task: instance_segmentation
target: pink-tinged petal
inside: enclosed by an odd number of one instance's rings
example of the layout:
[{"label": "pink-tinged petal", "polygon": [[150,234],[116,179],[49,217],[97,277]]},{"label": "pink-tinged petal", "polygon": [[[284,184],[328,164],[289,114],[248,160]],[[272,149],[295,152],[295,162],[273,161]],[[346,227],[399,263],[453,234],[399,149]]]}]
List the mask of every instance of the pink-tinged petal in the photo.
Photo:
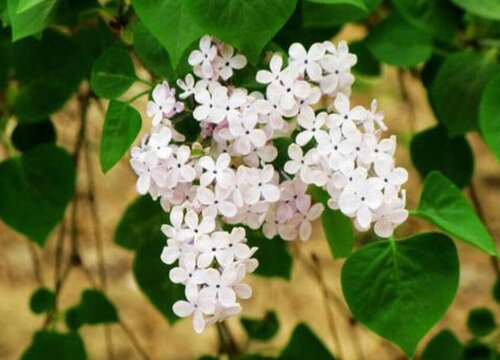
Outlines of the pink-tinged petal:
[{"label": "pink-tinged petal", "polygon": [[213,159],[209,156],[202,156],[198,161],[199,165],[204,169],[208,170],[209,171],[213,170],[215,167],[215,165]]},{"label": "pink-tinged petal", "polygon": [[218,205],[218,209],[220,213],[224,216],[228,217],[232,217],[236,215],[237,211],[237,207],[233,203],[226,201],[220,201]]},{"label": "pink-tinged petal", "polygon": [[294,95],[301,99],[307,99],[309,96],[311,92],[311,87],[308,82],[304,81],[296,81],[293,87],[293,91]]},{"label": "pink-tinged petal", "polygon": [[203,61],[204,57],[204,55],[199,50],[195,50],[189,55],[188,62],[188,63],[192,66],[199,64]]},{"label": "pink-tinged petal", "polygon": [[202,333],[205,327],[205,321],[201,312],[202,311],[196,311],[194,312],[193,321],[193,327],[196,333],[200,334],[201,333]]},{"label": "pink-tinged petal", "polygon": [[291,144],[288,148],[288,154],[291,159],[298,161],[302,160],[303,154],[301,147],[296,144]]},{"label": "pink-tinged petal", "polygon": [[350,103],[348,97],[342,93],[338,93],[334,103],[335,105],[336,110],[341,114],[345,114],[349,112],[350,108]]},{"label": "pink-tinged petal", "polygon": [[199,187],[197,190],[197,194],[196,198],[204,205],[209,205],[213,204],[215,200],[215,196],[213,192],[205,187]]},{"label": "pink-tinged petal", "polygon": [[163,249],[160,257],[162,261],[163,262],[168,265],[173,264],[178,258],[180,254],[178,247],[166,246]]},{"label": "pink-tinged petal", "polygon": [[263,130],[259,129],[255,129],[250,132],[249,137],[252,143],[258,148],[260,148],[264,146],[267,140],[266,134]]},{"label": "pink-tinged petal", "polygon": [[175,283],[184,283],[188,278],[188,274],[185,269],[177,267],[178,268],[172,268],[169,273],[169,277],[172,282]]},{"label": "pink-tinged petal", "polygon": [[260,194],[260,190],[256,187],[251,187],[245,191],[244,194],[244,198],[246,203],[252,205],[250,204],[255,204],[258,200],[259,202]]},{"label": "pink-tinged petal", "polygon": [[231,59],[230,62],[231,67],[235,69],[240,69],[244,68],[247,64],[247,60],[246,57],[240,54],[238,54]]},{"label": "pink-tinged petal", "polygon": [[269,202],[275,202],[279,200],[280,196],[280,191],[278,187],[274,185],[267,184],[262,187],[262,194],[265,200]]},{"label": "pink-tinged petal", "polygon": [[256,81],[260,83],[265,84],[271,83],[274,79],[274,75],[269,71],[265,70],[259,70],[256,75]]},{"label": "pink-tinged petal", "polygon": [[195,211],[189,210],[186,214],[184,220],[190,229],[196,229],[198,226],[198,216]]},{"label": "pink-tinged petal", "polygon": [[295,175],[301,168],[301,166],[299,162],[295,161],[289,161],[285,163],[284,170],[289,174]]},{"label": "pink-tinged petal", "polygon": [[199,226],[199,229],[200,233],[204,234],[208,234],[215,230],[215,220],[212,218],[208,217],[204,217]]},{"label": "pink-tinged petal", "polygon": [[394,229],[394,227],[392,223],[386,219],[381,219],[375,223],[374,230],[376,234],[380,237],[385,238],[392,236]]},{"label": "pink-tinged petal", "polygon": [[356,219],[359,224],[362,228],[368,228],[371,222],[372,218],[372,213],[366,205],[361,205],[358,210],[356,214]]},{"label": "pink-tinged petal", "polygon": [[239,297],[243,299],[247,299],[251,298],[252,294],[252,288],[247,284],[237,284],[233,287],[238,297]]},{"label": "pink-tinged petal", "polygon": [[220,289],[218,293],[220,302],[225,306],[231,306],[235,304],[236,302],[236,296],[235,291],[228,287],[224,287]]},{"label": "pink-tinged petal", "polygon": [[197,263],[198,267],[201,268],[207,268],[212,262],[214,258],[214,254],[211,252],[204,252],[198,256]]},{"label": "pink-tinged petal", "polygon": [[320,86],[321,90],[326,94],[332,94],[336,89],[338,85],[338,76],[334,74],[333,74],[325,76],[321,79]]},{"label": "pink-tinged petal", "polygon": [[358,121],[364,120],[367,114],[367,110],[365,109],[361,106],[357,106],[352,109],[349,112],[350,119],[354,120],[360,122]]},{"label": "pink-tinged petal", "polygon": [[296,143],[301,146],[303,146],[307,144],[312,138],[313,137],[313,133],[311,131],[307,130],[299,133],[296,138]]},{"label": "pink-tinged petal", "polygon": [[273,73],[276,74],[280,72],[283,64],[283,60],[281,56],[276,54],[271,58],[270,64],[270,68]]},{"label": "pink-tinged petal", "polygon": [[210,78],[213,76],[214,70],[211,62],[206,60],[205,59],[202,63],[201,68],[201,72],[204,78]]},{"label": "pink-tinged petal", "polygon": [[200,296],[199,300],[198,301],[198,308],[205,314],[209,315],[214,313],[215,311],[215,305],[213,301],[211,299]]},{"label": "pink-tinged petal", "polygon": [[306,70],[307,74],[311,80],[316,81],[320,81],[322,78],[322,69],[320,65],[318,63],[314,62],[313,63],[309,63],[306,67]]},{"label": "pink-tinged petal", "polygon": [[144,195],[148,193],[150,185],[151,179],[148,173],[144,173],[139,176],[136,186],[139,194]]},{"label": "pink-tinged petal", "polygon": [[205,270],[205,282],[210,285],[212,286],[216,286],[220,281],[220,275],[219,271],[213,268],[208,268],[210,269]]},{"label": "pink-tinged petal", "polygon": [[196,176],[196,171],[190,166],[184,166],[180,168],[180,173],[182,177],[185,182],[190,182],[194,180]]},{"label": "pink-tinged petal", "polygon": [[186,301],[181,300],[174,303],[173,307],[173,311],[177,316],[181,317],[185,317],[190,316],[193,312],[194,308],[193,305]]},{"label": "pink-tinged petal", "polygon": [[241,243],[233,246],[233,249],[234,253],[239,260],[246,259],[250,257],[251,256],[251,252],[249,247],[245,244]]},{"label": "pink-tinged petal", "polygon": [[305,220],[303,221],[302,221],[299,227],[299,236],[300,240],[305,241],[310,239],[312,232],[312,226],[310,222],[306,220]]},{"label": "pink-tinged petal", "polygon": [[292,43],[289,49],[289,53],[290,57],[296,60],[303,60],[306,58],[307,54],[306,50],[305,49],[302,44],[298,43]]},{"label": "pink-tinged petal", "polygon": [[193,113],[193,117],[197,120],[201,121],[207,119],[209,115],[210,111],[209,107],[204,105],[202,105],[196,107]]},{"label": "pink-tinged petal", "polygon": [[403,184],[404,183],[408,180],[408,173],[406,169],[399,167],[400,168],[395,168],[389,177],[389,181],[394,184],[399,185]]},{"label": "pink-tinged petal", "polygon": [[340,208],[343,213],[349,216],[351,216],[356,212],[360,205],[360,201],[359,197],[354,195],[354,194],[344,191],[341,195],[338,202]]},{"label": "pink-tinged petal", "polygon": [[310,209],[308,213],[307,218],[309,221],[313,221],[319,218],[322,214],[324,210],[324,208],[323,204],[319,203],[315,203]]},{"label": "pink-tinged petal", "polygon": [[206,172],[202,174],[200,178],[200,185],[205,187],[212,183],[215,178],[214,174],[211,172]]},{"label": "pink-tinged petal", "polygon": [[219,155],[218,159],[217,159],[215,167],[219,170],[222,170],[228,167],[231,161],[231,158],[229,154],[225,153]]},{"label": "pink-tinged petal", "polygon": [[317,61],[321,59],[325,54],[325,48],[323,44],[319,43],[314,43],[310,48],[308,52],[308,59],[311,61]]},{"label": "pink-tinged petal", "polygon": [[281,97],[280,101],[280,105],[283,109],[288,110],[293,108],[296,104],[296,103],[295,99],[292,93],[286,93]]}]

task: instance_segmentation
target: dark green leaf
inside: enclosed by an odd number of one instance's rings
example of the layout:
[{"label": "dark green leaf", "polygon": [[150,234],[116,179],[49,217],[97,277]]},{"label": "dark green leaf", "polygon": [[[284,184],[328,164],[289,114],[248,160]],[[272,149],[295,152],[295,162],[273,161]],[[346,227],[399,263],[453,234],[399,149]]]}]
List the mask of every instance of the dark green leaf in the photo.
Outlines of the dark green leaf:
[{"label": "dark green leaf", "polygon": [[80,47],[70,38],[55,31],[45,31],[40,41],[32,38],[23,40],[15,44],[13,50],[13,59],[16,69],[17,78],[21,82],[14,106],[14,111],[20,121],[25,122],[43,121],[52,113],[60,109],[77,89],[85,74],[85,60]]},{"label": "dark green leaf", "polygon": [[489,309],[485,308],[477,308],[470,311],[467,322],[467,325],[472,334],[477,337],[482,337],[487,335],[491,333],[496,327],[496,323],[495,318],[493,314]]},{"label": "dark green leaf", "polygon": [[458,286],[459,274],[459,263],[456,249],[452,241],[446,235],[435,233],[427,233],[399,241],[379,241],[363,247],[347,259],[342,270],[342,287],[345,298],[355,318],[373,331],[397,344],[410,358],[413,354],[419,341],[443,315],[453,300]]},{"label": "dark green leaf", "polygon": [[127,249],[134,250],[139,249],[149,238],[157,238],[161,233],[161,225],[168,222],[168,215],[162,209],[158,201],[153,201],[150,196],[143,196],[138,198],[130,204],[117,227],[114,238],[115,243]]},{"label": "dark green leaf", "polygon": [[452,0],[455,4],[469,12],[484,18],[496,20],[500,20],[500,2],[497,0]]},{"label": "dark green leaf", "polygon": [[127,50],[119,46],[113,46],[105,51],[93,64],[90,82],[92,88],[98,96],[112,99],[118,97],[128,90],[137,79],[133,63],[131,58]]},{"label": "dark green leaf", "polygon": [[90,325],[97,324],[118,322],[118,314],[114,305],[101,291],[88,289],[84,291],[78,308],[81,323]]},{"label": "dark green leaf", "polygon": [[314,358],[314,360],[334,360],[334,357],[320,340],[305,324],[301,323],[295,328],[287,345],[279,358],[281,360],[301,360]]},{"label": "dark green leaf", "polygon": [[30,308],[32,312],[36,314],[40,314],[46,312],[50,310],[54,307],[54,301],[55,299],[53,291],[45,287],[41,287],[35,291],[32,295],[30,299]]},{"label": "dark green leaf", "polygon": [[437,170],[454,182],[458,187],[462,188],[470,184],[473,172],[474,164],[474,160],[472,151],[466,139],[462,136],[451,138],[448,137],[444,128],[439,125],[419,133],[413,137],[410,148],[412,161],[423,179],[433,170]]},{"label": "dark green leaf", "polygon": [[495,155],[500,162],[500,81],[500,72],[490,80],[485,88],[480,100],[479,113],[479,124],[483,138],[491,150]]},{"label": "dark green leaf", "polygon": [[65,333],[59,333],[54,331],[44,330],[39,330],[34,334],[31,345],[29,347],[22,355],[21,360],[86,360],[87,356],[85,351],[84,344],[79,334],[75,332]]},{"label": "dark green leaf", "polygon": [[396,15],[392,14],[371,30],[366,40],[367,47],[378,60],[384,63],[400,67],[410,67],[426,61],[432,55],[432,39],[426,34],[415,28],[400,17]]},{"label": "dark green leaf", "polygon": [[499,276],[495,282],[493,289],[493,298],[494,298],[496,302],[500,304],[500,278]]},{"label": "dark green leaf", "polygon": [[460,11],[447,0],[392,0],[397,9],[405,18],[409,22],[420,30],[445,41],[451,41],[460,19]]},{"label": "dark green leaf", "polygon": [[467,344],[464,351],[464,360],[491,360],[493,359],[498,360],[498,357],[495,357],[494,351],[486,345],[474,340]]},{"label": "dark green leaf", "polygon": [[162,78],[167,79],[174,80],[174,71],[170,62],[170,59],[166,50],[161,44],[145,27],[142,22],[137,22],[132,25],[132,29],[134,40],[134,47],[139,57],[149,69]]},{"label": "dark green leaf", "polygon": [[178,122],[175,125],[175,130],[182,134],[186,137],[186,141],[193,142],[197,140],[201,132],[200,122],[195,119],[192,114],[187,113],[179,115],[179,117],[175,118],[174,122]]},{"label": "dark green leaf", "polygon": [[168,321],[171,325],[180,319],[173,313],[172,306],[177,300],[181,300],[185,298],[183,285],[172,283],[169,277],[169,270],[173,267],[165,265],[160,259],[160,255],[165,244],[165,238],[158,228],[156,236],[149,238],[145,237],[145,242],[137,251],[133,267],[133,271],[136,281],[143,292],[157,309]]},{"label": "dark green leaf", "polygon": [[295,9],[296,0],[254,0],[250,2],[246,0],[184,0],[187,8],[195,20],[205,32],[216,36],[220,39],[238,48],[248,57],[251,62],[256,63],[263,48],[284,25]]},{"label": "dark green leaf", "polygon": [[254,257],[259,261],[259,265],[254,274],[266,277],[279,277],[290,280],[292,268],[292,258],[288,250],[285,242],[281,238],[277,237],[270,240],[265,237],[261,231],[253,230],[246,227],[246,234],[249,246],[254,247],[255,246],[259,248]]},{"label": "dark green leaf", "polygon": [[21,123],[16,126],[11,136],[12,143],[19,151],[26,151],[42,144],[55,143],[56,137],[55,129],[49,118],[47,120],[35,123]]},{"label": "dark green leaf", "polygon": [[81,319],[79,306],[75,306],[66,310],[64,317],[65,323],[69,330],[75,331],[79,329],[83,324]]},{"label": "dark green leaf", "polygon": [[450,136],[454,136],[459,135],[471,130],[478,130],[478,124],[479,104],[484,88],[493,75],[500,69],[500,65],[497,64],[475,52],[469,51],[462,51],[450,55],[439,69],[431,90],[431,94],[436,110],[439,121],[443,123]]},{"label": "dark green leaf", "polygon": [[193,20],[191,13],[187,8],[187,0],[150,0],[146,1],[136,0],[132,0],[132,4],[137,14],[146,28],[157,38],[167,51],[172,62],[173,67],[177,67],[184,52],[194,41],[204,35],[205,31],[200,28]]},{"label": "dark green leaf", "polygon": [[366,41],[357,41],[349,44],[349,51],[357,56],[357,62],[353,70],[355,72],[359,74],[370,76],[379,76],[381,72],[381,67],[379,62],[372,54],[368,49],[366,45]]},{"label": "dark green leaf", "polygon": [[443,175],[437,171],[433,171],[426,177],[423,187],[418,208],[414,214],[434,224],[450,234],[492,255],[496,255],[497,251],[493,240],[485,227],[474,211],[470,204],[459,189],[448,179]]},{"label": "dark green leaf", "polygon": [[312,27],[333,27],[342,25],[348,22],[357,21],[367,17],[383,0],[365,0],[366,9],[346,3],[325,4],[306,2],[302,2],[303,25],[307,28]]},{"label": "dark green leaf", "polygon": [[115,100],[111,100],[106,113],[101,140],[100,149],[100,162],[103,172],[107,172],[119,161],[128,150],[131,145],[134,141],[141,127],[141,116],[138,111],[126,103]]},{"label": "dark green leaf", "polygon": [[314,3],[331,4],[345,4],[354,6],[364,10],[366,9],[366,6],[363,0],[304,0],[306,1]]},{"label": "dark green leaf", "polygon": [[262,319],[251,318],[241,317],[241,324],[245,329],[250,339],[260,341],[265,341],[269,340],[275,336],[279,329],[279,322],[276,313],[273,311],[267,311],[265,315]]},{"label": "dark green leaf", "polygon": [[440,332],[432,338],[424,350],[420,360],[464,360],[463,357],[464,347],[453,333],[449,330],[445,329]]},{"label": "dark green leaf", "polygon": [[[25,1],[21,0],[8,0],[8,9],[12,30],[12,36],[14,41],[21,39],[28,36],[40,33],[50,24],[54,16],[58,1],[54,0]],[[31,6],[25,6],[30,5],[31,2]]]},{"label": "dark green leaf", "polygon": [[273,139],[273,143],[276,148],[277,148],[278,154],[277,158],[273,162],[275,167],[278,169],[284,169],[284,167],[285,163],[289,160],[288,153],[288,149],[289,145],[294,141],[288,137],[281,137],[279,138]]},{"label": "dark green leaf", "polygon": [[43,246],[48,235],[59,221],[63,218],[65,208],[74,195],[75,189],[75,171],[73,161],[66,151],[54,145],[41,145],[26,152],[21,157],[15,157],[0,163],[0,192],[2,196],[0,203],[0,217],[5,223],[37,243]]},{"label": "dark green leaf", "polygon": [[83,54],[83,58],[85,63],[84,68],[84,73],[89,77],[91,73],[92,66],[99,56],[107,49],[117,42],[107,25],[103,21],[99,21],[96,27],[79,29],[79,31],[74,34],[73,38],[80,48]]}]

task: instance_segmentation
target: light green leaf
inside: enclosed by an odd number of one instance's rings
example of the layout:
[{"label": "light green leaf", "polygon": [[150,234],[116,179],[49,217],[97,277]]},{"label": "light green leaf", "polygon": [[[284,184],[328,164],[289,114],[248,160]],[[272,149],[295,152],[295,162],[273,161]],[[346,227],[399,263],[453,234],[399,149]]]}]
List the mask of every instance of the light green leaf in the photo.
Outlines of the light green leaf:
[{"label": "light green leaf", "polygon": [[132,0],[132,4],[137,14],[146,28],[155,36],[166,49],[171,60],[174,68],[176,68],[185,50],[197,39],[207,33],[197,25],[188,9],[188,1],[184,0],[150,0],[146,1],[140,0]]},{"label": "light green leaf", "polygon": [[500,20],[500,2],[497,0],[452,0],[455,4],[469,12],[484,18],[496,20]]},{"label": "light green leaf", "polygon": [[363,0],[304,0],[306,1],[315,3],[330,4],[341,4],[345,5],[346,4],[355,6],[363,10],[366,10],[366,6]]},{"label": "light green leaf", "polygon": [[454,136],[463,134],[469,131],[478,129],[479,105],[482,93],[488,82],[494,74],[500,71],[500,65],[484,57],[480,53],[469,51],[463,51],[454,53],[448,57],[440,67],[436,77],[433,82],[430,94],[431,100],[435,106],[438,119],[445,127],[450,136]]},{"label": "light green leaf", "polygon": [[429,59],[432,53],[432,39],[427,35],[414,27],[397,15],[392,14],[372,29],[367,37],[366,42],[368,48],[379,61],[395,66],[402,67],[412,67]]},{"label": "light green leaf", "polygon": [[103,172],[107,172],[119,161],[128,150],[131,145],[134,141],[141,127],[141,117],[138,111],[126,103],[115,100],[111,100],[108,106],[105,118],[100,146],[100,162]]},{"label": "light green leaf", "polygon": [[78,309],[80,320],[83,324],[87,324],[92,325],[97,324],[118,322],[118,313],[116,308],[114,305],[100,290],[88,289],[83,292]]},{"label": "light green leaf", "polygon": [[281,360],[301,360],[314,358],[314,360],[335,360],[335,358],[316,335],[311,330],[308,326],[302,323],[295,328],[287,345],[282,352],[279,358]]},{"label": "light green leaf", "polygon": [[273,311],[267,311],[265,315],[262,319],[242,317],[241,319],[241,323],[248,335],[250,339],[258,341],[265,341],[269,340],[275,336],[279,329],[279,322],[276,313]]},{"label": "light green leaf", "polygon": [[463,346],[454,334],[449,330],[445,329],[440,332],[430,340],[423,352],[420,360],[464,360],[463,355],[464,350]]},{"label": "light green leaf", "polygon": [[479,124],[483,138],[490,149],[495,155],[500,162],[500,81],[500,72],[490,80],[486,86],[481,97],[479,109]]},{"label": "light green leaf", "polygon": [[158,237],[161,232],[160,228],[162,224],[168,223],[168,214],[165,213],[158,201],[153,201],[150,196],[141,196],[129,205],[121,219],[116,229],[114,237],[115,243],[129,250],[137,250],[150,238]]},{"label": "light green leaf", "polygon": [[240,49],[248,58],[251,62],[256,63],[263,48],[284,25],[295,9],[296,0],[254,0],[250,1],[244,0],[184,0],[187,8],[195,20],[201,27],[205,33],[212,34],[224,41]]},{"label": "light green leaf", "polygon": [[468,316],[467,325],[472,334],[477,337],[483,337],[488,335],[495,330],[496,326],[496,322],[495,317],[491,310],[484,307],[472,309]]},{"label": "light green leaf", "polygon": [[415,211],[415,215],[424,219],[434,224],[450,234],[492,255],[497,255],[497,251],[493,240],[485,227],[474,211],[470,204],[460,190],[447,178],[437,171],[433,171],[426,177],[423,187],[418,208]]},{"label": "light green leaf", "polygon": [[412,139],[410,149],[412,161],[423,179],[433,170],[437,170],[454,182],[458,187],[462,188],[470,184],[474,167],[474,159],[472,151],[466,138],[462,136],[458,136],[453,138],[448,137],[445,130],[441,125],[425,130],[415,135]]},{"label": "light green leaf", "polygon": [[31,311],[35,314],[41,314],[50,310],[54,307],[55,296],[53,291],[45,287],[41,287],[36,290],[31,296],[30,301],[30,307]]},{"label": "light green leaf", "polygon": [[58,1],[56,0],[19,0],[16,11],[17,15],[28,10],[34,7],[42,5],[44,3],[50,3],[54,4]]},{"label": "light green leaf", "polygon": [[2,196],[0,203],[0,218],[8,225],[28,237],[39,245],[43,246],[49,233],[63,217],[67,205],[74,195],[75,191],[75,172],[73,160],[66,151],[54,145],[50,144],[38,146],[24,153],[19,157],[15,157],[0,163],[0,192]]},{"label": "light green leaf", "polygon": [[8,10],[12,31],[13,42],[26,37],[40,33],[49,25],[54,17],[58,2],[58,0],[8,0]]},{"label": "light green leaf", "polygon": [[63,333],[47,330],[39,330],[34,334],[31,345],[29,347],[22,355],[21,360],[86,360],[87,356],[85,351],[84,344],[80,336],[77,332]]},{"label": "light green leaf", "polygon": [[95,62],[92,67],[90,83],[92,88],[98,96],[112,99],[118,97],[128,90],[137,79],[133,63],[131,58],[127,50],[119,46],[115,46],[106,50]]},{"label": "light green leaf", "polygon": [[446,235],[435,233],[428,233],[401,240],[379,241],[363,247],[348,258],[343,267],[341,277],[344,296],[355,318],[373,331],[395,343],[411,358],[419,341],[444,314],[453,300],[458,287],[459,273],[459,263],[456,249],[452,241]]}]

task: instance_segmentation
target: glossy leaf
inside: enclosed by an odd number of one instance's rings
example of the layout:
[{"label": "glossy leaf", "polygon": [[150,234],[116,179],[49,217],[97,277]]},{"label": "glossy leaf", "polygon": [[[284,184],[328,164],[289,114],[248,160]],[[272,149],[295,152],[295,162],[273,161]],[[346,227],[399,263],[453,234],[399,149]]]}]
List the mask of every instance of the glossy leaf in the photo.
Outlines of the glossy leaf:
[{"label": "glossy leaf", "polygon": [[167,51],[174,68],[178,65],[181,58],[185,50],[196,40],[207,33],[199,27],[191,15],[191,11],[188,10],[188,2],[185,0],[150,0],[146,1],[140,0],[132,0],[132,4],[137,14],[146,28],[157,38]]},{"label": "glossy leaf", "polygon": [[423,352],[420,360],[441,360],[445,359],[450,360],[465,360],[463,357],[464,347],[455,335],[449,330],[445,329],[440,332],[430,340]]},{"label": "glossy leaf", "polygon": [[493,240],[484,225],[475,213],[471,205],[459,189],[447,178],[437,171],[433,171],[426,177],[423,187],[418,208],[417,208],[414,214],[434,224],[450,234],[492,255],[496,255],[497,251]]},{"label": "glossy leaf", "polygon": [[12,143],[19,151],[26,151],[42,144],[46,144],[55,143],[56,135],[54,126],[51,121],[48,119],[44,121],[33,123],[21,123],[16,126],[11,136]]},{"label": "glossy leaf", "polygon": [[118,225],[114,237],[115,243],[129,250],[137,250],[150,238],[157,238],[161,233],[160,229],[162,224],[168,223],[168,214],[165,213],[158,201],[153,201],[150,196],[141,196],[129,205]]},{"label": "glossy leaf", "polygon": [[263,48],[284,25],[295,9],[296,0],[254,0],[250,2],[246,0],[184,0],[187,8],[197,23],[203,29],[204,33],[212,34],[224,41],[240,49],[248,58],[251,62],[256,63]]},{"label": "glossy leaf", "polygon": [[500,81],[500,72],[490,80],[485,88],[480,100],[479,113],[479,124],[482,136],[484,140],[490,149],[495,155],[500,162]]},{"label": "glossy leaf", "polygon": [[86,360],[87,356],[82,339],[77,332],[63,333],[47,330],[38,330],[34,335],[31,344],[21,357],[21,360],[52,360],[56,359],[61,360]]},{"label": "glossy leaf", "polygon": [[85,60],[81,49],[71,38],[56,31],[48,30],[43,33],[41,40],[29,38],[16,43],[13,48],[13,60],[20,85],[14,106],[15,113],[21,122],[28,122],[43,121],[52,113],[60,109],[78,88],[85,74]]},{"label": "glossy leaf", "polygon": [[439,69],[431,90],[432,101],[436,108],[437,116],[439,120],[445,127],[450,136],[454,136],[463,134],[469,131],[478,129],[478,123],[479,105],[482,93],[488,82],[495,73],[500,70],[500,66],[488,59],[483,57],[478,53],[470,51],[455,52],[447,58]]},{"label": "glossy leaf", "polygon": [[456,249],[452,241],[446,235],[435,233],[426,233],[402,240],[379,241],[363,247],[348,258],[343,267],[341,277],[344,296],[355,318],[373,331],[395,343],[411,358],[419,341],[444,314],[453,300],[458,287],[459,273],[459,263]]},{"label": "glossy leaf", "polygon": [[353,42],[349,44],[349,51],[357,56],[357,62],[353,69],[354,72],[360,74],[370,76],[379,76],[381,73],[381,68],[380,63],[372,54],[368,49],[365,40]]},{"label": "glossy leaf", "polygon": [[496,20],[500,20],[500,2],[497,0],[452,0],[455,4],[469,12],[473,14],[484,18]]},{"label": "glossy leaf", "polygon": [[118,322],[118,313],[116,308],[112,302],[99,290],[88,289],[83,292],[78,309],[80,320],[83,324],[87,324],[92,325],[97,324]]},{"label": "glossy leaf", "polygon": [[259,231],[246,228],[246,235],[248,240],[248,244],[251,248],[255,246],[259,248],[254,257],[259,261],[259,265],[254,274],[266,277],[279,277],[290,280],[292,268],[292,258],[287,248],[286,242],[280,238],[276,237],[270,240],[265,237],[259,229]]},{"label": "glossy leaf", "polygon": [[135,109],[126,103],[115,100],[111,100],[106,113],[100,145],[100,162],[103,172],[108,172],[123,156],[127,152],[137,136],[142,124],[140,113]]},{"label": "glossy leaf", "polygon": [[315,360],[334,360],[335,358],[316,335],[311,330],[307,325],[301,323],[295,328],[287,345],[282,352],[279,358],[281,360],[298,360],[309,359],[312,355]]},{"label": "glossy leaf", "polygon": [[54,307],[54,300],[55,302],[54,292],[49,289],[45,287],[41,287],[35,291],[32,295],[30,299],[30,308],[33,313],[37,314],[41,314],[50,310]]},{"label": "glossy leaf", "polygon": [[450,139],[443,127],[438,125],[417,134],[412,138],[410,149],[412,161],[423,179],[433,170],[437,170],[455,183],[458,187],[462,188],[470,184],[474,167],[474,157],[470,146],[466,138],[462,136],[458,136]]},{"label": "glossy leaf", "polygon": [[0,192],[2,196],[0,203],[0,218],[8,225],[40,245],[43,246],[49,233],[63,217],[67,205],[74,195],[75,191],[75,173],[73,161],[66,151],[54,145],[42,145],[26,152],[21,156],[12,158],[0,163]]},{"label": "glossy leaf", "polygon": [[265,341],[269,340],[275,336],[279,329],[279,322],[276,313],[273,311],[267,311],[262,319],[242,317],[240,322],[247,333],[250,339],[258,341]]},{"label": "glossy leaf", "polygon": [[366,40],[367,47],[378,60],[384,63],[400,67],[412,67],[429,59],[432,53],[432,42],[429,36],[414,27],[398,16],[393,14],[388,17],[371,30]]},{"label": "glossy leaf", "polygon": [[14,41],[33,35],[40,33],[49,25],[54,17],[58,1],[56,0],[7,0],[8,4],[8,11],[12,29],[12,37]]},{"label": "glossy leaf", "polygon": [[494,315],[489,309],[482,307],[484,308],[477,308],[470,311],[467,321],[467,325],[472,334],[477,337],[481,337],[489,335],[496,327],[496,323]]},{"label": "glossy leaf", "polygon": [[128,90],[137,79],[133,63],[129,53],[123,48],[119,46],[115,46],[106,50],[95,62],[92,67],[90,83],[93,90],[98,96],[112,99],[118,97]]}]

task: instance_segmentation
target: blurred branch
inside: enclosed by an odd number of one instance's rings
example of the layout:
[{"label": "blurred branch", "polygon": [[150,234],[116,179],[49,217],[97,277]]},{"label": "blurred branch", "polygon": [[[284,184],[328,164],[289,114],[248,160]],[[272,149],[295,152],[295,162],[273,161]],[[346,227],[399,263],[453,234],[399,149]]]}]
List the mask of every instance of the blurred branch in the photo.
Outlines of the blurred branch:
[{"label": "blurred branch", "polygon": [[413,135],[415,133],[416,111],[415,105],[410,95],[406,82],[405,75],[406,71],[402,69],[398,69],[397,72],[398,78],[398,82],[401,94],[403,100],[406,104],[409,110],[410,114],[409,120],[410,130]]},{"label": "blurred branch", "polygon": [[237,345],[232,334],[225,321],[217,322],[216,325],[219,341],[219,347],[218,354],[226,354],[230,356],[235,356],[239,354],[239,350]]},{"label": "blurred branch", "polygon": [[32,259],[34,277],[39,287],[45,286],[44,285],[44,279],[40,260],[39,255],[37,249],[31,240],[27,239],[27,245],[30,253],[31,261]]}]

